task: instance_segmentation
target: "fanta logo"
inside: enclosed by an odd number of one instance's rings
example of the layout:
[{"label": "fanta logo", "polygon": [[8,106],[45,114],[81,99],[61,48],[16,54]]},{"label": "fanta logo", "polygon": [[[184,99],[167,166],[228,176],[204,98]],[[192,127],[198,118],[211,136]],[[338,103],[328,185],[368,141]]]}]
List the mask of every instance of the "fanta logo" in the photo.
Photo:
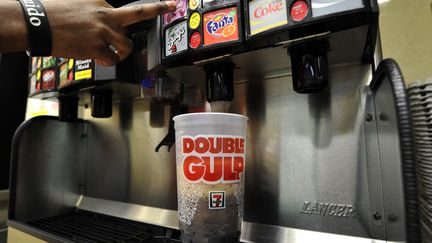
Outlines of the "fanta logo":
[{"label": "fanta logo", "polygon": [[254,17],[256,18],[260,18],[276,12],[282,10],[283,4],[281,1],[277,2],[272,1],[272,2],[267,5],[269,6],[261,7],[261,6],[257,8],[254,12]]},{"label": "fanta logo", "polygon": [[207,24],[206,29],[207,27],[207,32],[213,35],[218,36],[222,35],[222,32],[225,27],[234,23],[234,18],[225,13],[220,13],[222,14],[218,14],[211,19]]},{"label": "fanta logo", "polygon": [[245,148],[245,142],[244,138],[240,137],[214,136],[202,136],[190,137],[186,136],[182,138],[182,153],[183,157],[182,164],[182,168],[185,178],[191,182],[202,182],[207,184],[224,183],[235,183],[240,181],[242,173],[244,172],[244,165],[245,161],[244,156]]}]

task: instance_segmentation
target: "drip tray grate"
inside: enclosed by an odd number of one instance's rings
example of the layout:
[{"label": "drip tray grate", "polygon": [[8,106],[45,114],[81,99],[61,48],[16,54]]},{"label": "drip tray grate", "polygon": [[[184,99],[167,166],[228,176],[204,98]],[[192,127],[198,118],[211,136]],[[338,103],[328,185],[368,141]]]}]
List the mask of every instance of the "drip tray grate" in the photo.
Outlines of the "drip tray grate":
[{"label": "drip tray grate", "polygon": [[64,238],[70,241],[87,243],[92,242],[109,242],[130,243],[134,242],[139,243],[176,243],[180,242],[180,232],[176,230],[166,228],[113,217],[85,211],[78,210],[56,216],[27,222],[27,224],[41,230]]}]

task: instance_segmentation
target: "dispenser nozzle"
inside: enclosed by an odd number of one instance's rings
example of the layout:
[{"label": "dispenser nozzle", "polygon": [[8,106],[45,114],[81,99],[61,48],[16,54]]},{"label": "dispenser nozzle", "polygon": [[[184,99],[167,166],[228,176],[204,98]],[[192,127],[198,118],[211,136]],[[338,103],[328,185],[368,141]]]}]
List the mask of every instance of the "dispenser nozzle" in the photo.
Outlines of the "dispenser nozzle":
[{"label": "dispenser nozzle", "polygon": [[291,57],[292,76],[293,82],[293,87],[296,92],[304,94],[321,92],[329,87],[329,77],[327,54],[329,47],[329,42],[321,40],[319,41],[311,41],[298,44],[292,46],[287,50]]},{"label": "dispenser nozzle", "polygon": [[204,66],[204,69],[206,73],[206,94],[207,100],[210,104],[211,108],[213,112],[228,112],[230,107],[231,102],[234,97],[234,76],[233,74],[235,65],[230,62],[214,62],[216,63],[211,63]]}]

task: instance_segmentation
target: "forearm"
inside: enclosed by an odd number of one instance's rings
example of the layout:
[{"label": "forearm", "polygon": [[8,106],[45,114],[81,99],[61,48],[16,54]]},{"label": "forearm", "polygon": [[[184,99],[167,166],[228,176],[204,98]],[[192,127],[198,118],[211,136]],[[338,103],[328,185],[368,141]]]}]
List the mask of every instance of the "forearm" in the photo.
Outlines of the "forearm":
[{"label": "forearm", "polygon": [[18,1],[0,0],[0,52],[24,51],[29,49],[29,46],[27,34],[27,30],[22,9]]}]

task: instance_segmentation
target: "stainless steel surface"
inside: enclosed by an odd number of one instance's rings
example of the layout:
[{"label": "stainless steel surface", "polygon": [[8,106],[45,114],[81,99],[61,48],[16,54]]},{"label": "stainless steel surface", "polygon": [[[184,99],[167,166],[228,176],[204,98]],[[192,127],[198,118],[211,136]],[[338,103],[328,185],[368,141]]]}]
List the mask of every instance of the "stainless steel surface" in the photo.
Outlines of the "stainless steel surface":
[{"label": "stainless steel surface", "polygon": [[377,128],[375,110],[375,106],[371,91],[369,87],[365,86],[362,91],[362,103],[364,103],[365,110],[362,116],[364,120],[363,125],[364,145],[363,150],[365,154],[361,163],[366,164],[367,168],[368,184],[370,207],[370,214],[374,214],[370,222],[375,226],[371,228],[371,235],[375,238],[386,239],[386,234],[385,229],[386,225],[386,221],[383,217],[384,207],[383,192],[381,176],[382,171],[379,156],[379,143],[377,135]]},{"label": "stainless steel surface", "polygon": [[84,182],[83,171],[84,173],[84,153],[81,153],[86,145],[85,140],[85,136],[81,136],[85,130],[85,122],[69,123],[60,122],[54,119],[36,119],[28,121],[19,138],[20,144],[18,153],[19,155],[17,166],[18,176],[13,179],[16,186],[16,191],[15,200],[12,213],[14,219],[25,221],[42,217],[46,217],[58,214],[73,207],[79,195],[80,187]]},{"label": "stainless steel surface", "polygon": [[[243,226],[241,238],[241,242],[260,243],[289,243],[293,242],[300,243],[309,243],[314,242],[327,243],[343,243],[347,242],[354,243],[383,243],[387,241],[376,240],[364,238],[333,234],[303,230],[278,226],[247,222],[243,222]],[[118,202],[85,197],[78,208],[103,214],[107,214],[118,217],[156,225],[162,225],[174,229],[178,229],[178,216],[177,211],[129,204]]]},{"label": "stainless steel surface", "polygon": [[[370,229],[375,227],[371,221],[366,164],[361,163],[364,155],[361,141],[364,109],[361,105],[361,88],[368,80],[370,67],[359,65],[331,68],[332,83],[329,91],[316,95],[298,95],[292,90],[290,77],[283,77],[266,80],[255,79],[238,86],[233,107],[236,112],[244,111],[250,119],[249,125],[250,133],[248,143],[248,158],[246,172],[245,212],[245,220],[253,222],[319,231],[367,237],[371,237]],[[313,209],[303,210],[306,201],[313,205],[339,204],[348,209],[348,205],[355,207],[355,217],[346,217],[348,213],[339,214],[342,217],[336,217],[318,208],[314,214]],[[247,103],[247,108],[241,105]]]},{"label": "stainless steel surface", "polygon": [[406,238],[405,229],[405,221],[402,180],[400,146],[398,134],[398,123],[396,115],[395,102],[390,81],[384,80],[374,95],[375,113],[374,117],[377,124],[379,148],[379,158],[381,166],[381,170],[382,186],[384,202],[384,212],[382,216],[386,224],[386,231],[387,239],[397,241],[402,241]]},{"label": "stainless steel surface", "polygon": [[90,118],[90,109],[85,110],[90,122],[88,141],[86,192],[87,196],[100,198],[169,209],[177,209],[175,165],[175,151],[167,152],[164,147],[158,154],[154,149],[167,133],[169,118],[169,106],[159,106],[166,111],[152,115],[162,116],[154,119],[163,124],[150,125],[150,105],[149,100],[138,100],[140,101],[118,103],[114,105],[112,118],[107,120]]},{"label": "stainless steel surface", "polygon": [[[295,229],[275,226],[256,224],[255,223],[243,222],[243,227],[241,239],[241,242],[248,243],[289,243],[293,242],[300,243],[310,243],[312,242],[329,243],[402,243],[403,242],[390,241],[386,241],[363,238],[339,235]],[[49,233],[41,231],[37,229],[15,221],[10,221],[9,224],[13,227],[24,232],[46,241],[55,243],[60,242],[70,242]]]},{"label": "stainless steel surface", "polygon": [[[366,87],[372,75],[372,66],[360,64],[366,39],[367,27],[359,27],[352,30],[330,33],[329,40],[331,44],[329,55],[331,87],[320,94],[303,95],[293,92],[289,57],[286,49],[281,46],[259,50],[227,58],[236,63],[235,78],[235,97],[231,106],[231,112],[247,115],[249,119],[247,141],[247,149],[244,226],[241,238],[246,242],[383,242],[387,240],[404,241],[404,217],[398,137],[393,100],[388,86],[383,85],[374,97]],[[139,86],[127,85],[115,99],[112,118],[106,119],[92,119],[90,109],[85,109],[84,116],[90,123],[69,124],[52,121],[37,122],[25,131],[20,148],[20,172],[17,181],[17,219],[24,220],[49,216],[76,206],[90,211],[173,228],[177,228],[177,199],[174,149],[168,152],[165,148],[158,153],[154,149],[167,134],[170,115],[169,105],[152,103],[151,99],[141,99]],[[204,73],[201,66],[188,66],[167,71],[171,76],[185,83],[184,103],[194,110],[209,110],[209,105],[203,101]],[[34,151],[34,144],[51,147]],[[81,105],[89,101],[84,94]],[[378,120],[384,112],[387,119]]]},{"label": "stainless steel surface", "polygon": [[363,0],[312,0],[312,13],[313,17],[317,17],[326,15],[334,13],[347,11],[357,9],[365,7],[364,6]]},{"label": "stainless steel surface", "polygon": [[[228,57],[225,59],[230,60],[236,64],[236,68],[234,74],[236,82],[246,82],[252,76],[258,75],[267,77],[284,76],[291,74],[291,67],[290,58],[287,52],[287,48],[280,46],[248,52],[238,55]],[[345,65],[348,63],[354,64],[360,64],[363,56],[363,49],[366,43],[366,38],[368,29],[365,25],[348,30],[332,33],[326,37],[330,44],[330,49],[328,54],[329,64],[335,66],[342,64]],[[166,70],[171,76],[186,83],[185,86],[193,88],[202,86],[205,79],[204,72],[202,66],[195,65]],[[356,80],[355,82],[362,82],[362,80]]]},{"label": "stainless steel surface", "polygon": [[314,242],[325,243],[384,243],[397,243],[393,242],[348,236],[309,231],[298,229],[289,228],[267,225],[258,224],[254,223],[244,222],[241,239],[242,239],[242,242],[255,243],[289,243],[293,242],[298,243],[310,243]]},{"label": "stainless steel surface", "polygon": [[[382,213],[383,206],[380,185],[380,173],[373,173],[378,166],[373,158],[373,153],[378,154],[378,144],[367,145],[372,160],[367,160],[363,135],[364,115],[366,108],[362,88],[369,80],[371,68],[367,65],[335,65],[331,68],[332,84],[329,91],[316,95],[301,95],[293,92],[287,62],[276,66],[278,74],[264,78],[258,74],[249,76],[247,81],[237,80],[232,112],[249,115],[248,153],[245,202],[245,220],[258,223],[364,237],[374,237],[385,240],[385,222],[376,223],[373,219],[373,212]],[[174,159],[174,151],[154,153],[154,148],[166,134],[169,114],[167,106],[161,120],[166,126],[151,127],[150,122],[149,100],[134,101],[115,104],[113,118],[106,120],[93,119],[86,113],[91,122],[89,129],[86,196],[172,210],[176,209],[176,193]],[[238,72],[249,73],[255,70],[240,63]],[[185,97],[194,97],[195,88],[187,88]],[[197,81],[195,87],[202,88]],[[342,210],[337,215],[334,210]]]},{"label": "stainless steel surface", "polygon": [[156,18],[156,24],[151,27],[148,32],[147,39],[147,56],[148,54],[147,61],[147,66],[148,70],[151,70],[158,66],[161,62],[161,46],[159,40],[159,36],[161,36],[159,27],[161,23],[161,18]]},{"label": "stainless steel surface", "polygon": [[[382,243],[391,241],[385,241],[356,237],[332,234],[290,228],[277,226],[259,224],[257,223],[243,222],[241,241],[246,243],[288,243],[292,242],[301,243],[319,242],[324,243],[336,243],[340,242],[361,243]],[[178,223],[177,212],[175,211],[129,204],[93,198],[84,198],[81,205],[79,207],[80,209],[94,211],[102,214],[107,212],[115,216],[134,220],[139,222],[159,224],[158,222],[166,221],[171,223],[163,223],[168,225],[172,224],[169,228],[178,229]],[[64,242],[63,240],[47,233],[39,231],[32,227],[26,226],[14,221],[10,221],[10,225],[18,229],[42,239],[52,242]],[[149,222],[148,219],[154,219]]]},{"label": "stainless steel surface", "polygon": [[77,206],[77,208],[84,210],[113,216],[123,218],[154,225],[162,226],[174,229],[179,229],[178,220],[178,215],[177,211],[140,205],[120,202],[88,197],[83,197],[82,201]]},{"label": "stainless steel surface", "polygon": [[374,62],[373,67],[375,71],[381,61],[383,60],[383,56],[381,42],[381,35],[378,26],[377,35],[375,48],[374,57]]}]

